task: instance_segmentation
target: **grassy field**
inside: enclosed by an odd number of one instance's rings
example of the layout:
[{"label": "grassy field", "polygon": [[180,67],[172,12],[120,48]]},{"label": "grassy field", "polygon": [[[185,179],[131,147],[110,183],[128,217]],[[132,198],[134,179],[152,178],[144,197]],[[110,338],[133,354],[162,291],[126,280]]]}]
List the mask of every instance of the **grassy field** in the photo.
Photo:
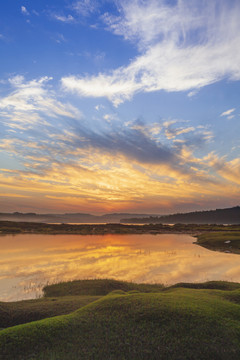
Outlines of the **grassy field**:
[{"label": "grassy field", "polygon": [[209,233],[207,232],[197,236],[197,241],[196,243],[211,250],[228,252],[235,253],[240,253],[240,231],[231,231],[233,232],[226,231],[222,231],[220,232],[211,232]]},{"label": "grassy field", "polygon": [[[208,359],[238,360],[240,356],[240,284],[223,282],[209,282],[204,284],[198,284],[198,288],[194,288],[194,284],[183,284],[168,288],[155,288],[155,292],[146,293],[136,289],[125,292],[120,288],[94,301],[85,306],[82,302],[79,309],[67,315],[62,315],[8,328],[0,332],[0,358],[5,360],[32,359],[46,360],[50,359],[117,360],[147,360],[170,359],[176,360],[187,359],[191,360]],[[104,280],[105,284],[101,283],[103,291],[111,280]],[[60,297],[56,300],[63,301],[69,299],[68,296]],[[79,289],[83,286],[86,292],[86,284],[78,282]],[[47,301],[51,302],[51,298],[46,298]],[[123,281],[118,285],[123,287]],[[64,291],[67,292],[67,283]],[[96,283],[91,286],[96,287]]]}]

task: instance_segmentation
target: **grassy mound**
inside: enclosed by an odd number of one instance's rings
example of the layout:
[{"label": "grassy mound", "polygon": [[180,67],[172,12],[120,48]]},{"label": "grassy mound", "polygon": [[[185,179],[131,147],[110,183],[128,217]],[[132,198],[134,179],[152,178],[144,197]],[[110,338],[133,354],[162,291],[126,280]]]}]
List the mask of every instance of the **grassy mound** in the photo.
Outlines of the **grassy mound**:
[{"label": "grassy mound", "polygon": [[44,298],[32,300],[28,300],[13,302],[0,302],[0,328],[4,328],[16,325],[34,321],[58,315],[68,314],[90,303],[99,299],[99,296],[64,296],[66,297],[48,298]]},{"label": "grassy mound", "polygon": [[229,291],[175,288],[171,288],[163,292],[156,293],[110,294],[70,314],[34,322],[9,328],[0,332],[0,358],[5,360],[32,359],[44,360],[49,359],[75,360],[79,359],[88,360],[93,359],[104,360],[108,359],[117,360],[152,360],[169,359],[174,360],[193,359],[229,359],[238,360],[240,356],[240,306],[236,300],[240,298],[240,290]]},{"label": "grassy mound", "polygon": [[168,287],[169,288],[164,288],[167,290],[171,288],[177,288],[182,287],[182,288],[201,289],[206,289],[225,290],[233,290],[240,289],[240,283],[223,281],[207,281],[209,282],[199,283],[178,283]]},{"label": "grassy mound", "polygon": [[49,297],[55,297],[69,295],[82,295],[103,296],[115,290],[122,290],[126,292],[133,290],[136,290],[142,292],[157,292],[162,291],[163,285],[159,284],[138,284],[130,282],[114,280],[115,279],[98,279],[94,280],[77,280],[66,282],[64,282],[46,286],[43,288],[44,296]]}]

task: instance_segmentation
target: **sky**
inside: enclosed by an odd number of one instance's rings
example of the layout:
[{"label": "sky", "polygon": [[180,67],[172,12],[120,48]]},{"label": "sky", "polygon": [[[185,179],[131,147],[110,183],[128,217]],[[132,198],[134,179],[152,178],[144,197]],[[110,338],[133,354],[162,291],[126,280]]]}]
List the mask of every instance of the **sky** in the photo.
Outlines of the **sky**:
[{"label": "sky", "polygon": [[236,0],[98,0],[60,0],[56,1],[38,0],[1,0],[0,10],[0,211],[50,213],[80,212],[96,214],[115,212],[162,214],[231,207],[240,204],[240,23],[240,2]]}]

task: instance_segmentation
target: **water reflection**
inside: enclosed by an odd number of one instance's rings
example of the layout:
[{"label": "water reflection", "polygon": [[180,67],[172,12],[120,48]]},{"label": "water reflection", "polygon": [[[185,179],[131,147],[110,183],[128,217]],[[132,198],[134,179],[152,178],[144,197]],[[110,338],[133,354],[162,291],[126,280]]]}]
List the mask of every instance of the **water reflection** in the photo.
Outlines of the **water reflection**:
[{"label": "water reflection", "polygon": [[90,236],[70,235],[9,235],[0,237],[0,300],[6,301],[33,298],[41,294],[41,289],[44,284],[64,280],[98,278],[112,278],[137,282],[145,282],[171,284],[178,282],[192,282],[212,280],[219,280],[240,281],[240,259],[238,255],[213,252],[193,244],[194,238],[188,235],[102,235]]}]

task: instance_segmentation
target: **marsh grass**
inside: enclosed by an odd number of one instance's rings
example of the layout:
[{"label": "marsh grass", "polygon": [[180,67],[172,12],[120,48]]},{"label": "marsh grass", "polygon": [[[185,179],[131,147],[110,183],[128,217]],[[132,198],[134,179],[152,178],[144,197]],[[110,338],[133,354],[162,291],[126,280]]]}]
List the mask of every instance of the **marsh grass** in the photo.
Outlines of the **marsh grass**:
[{"label": "marsh grass", "polygon": [[82,295],[103,296],[115,290],[121,290],[125,292],[132,291],[136,290],[142,292],[158,292],[162,290],[164,286],[161,284],[149,284],[145,283],[139,284],[131,282],[115,280],[113,279],[94,279],[90,280],[86,279],[87,280],[75,280],[66,282],[62,282],[55,284],[45,286],[43,289],[44,296],[49,297],[53,296],[53,297],[69,295]]},{"label": "marsh grass", "polygon": [[240,252],[240,231],[231,231],[233,232],[225,231],[220,231],[222,232],[217,232],[205,233],[198,235],[197,236],[197,240],[196,244],[200,245],[209,249],[210,250],[221,251],[235,253],[239,254]]},{"label": "marsh grass", "polygon": [[175,224],[172,226],[165,224],[146,224],[142,225],[114,223],[102,224],[52,224],[32,222],[28,222],[0,221],[0,235],[9,234],[24,234],[28,233],[33,234],[69,234],[89,235],[119,234],[144,234],[151,233],[149,234],[172,233],[198,233],[214,231],[240,231],[240,225],[226,225],[228,226],[217,224]]}]

